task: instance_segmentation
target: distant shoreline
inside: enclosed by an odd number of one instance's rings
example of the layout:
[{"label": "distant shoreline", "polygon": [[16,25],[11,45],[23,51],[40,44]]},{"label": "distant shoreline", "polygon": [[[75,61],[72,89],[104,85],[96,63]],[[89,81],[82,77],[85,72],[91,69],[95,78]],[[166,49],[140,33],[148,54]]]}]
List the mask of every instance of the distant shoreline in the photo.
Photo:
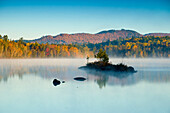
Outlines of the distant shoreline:
[{"label": "distant shoreline", "polygon": [[[31,57],[33,58],[0,58],[0,60],[7,59],[85,59],[85,57],[82,58],[78,57],[74,58],[76,57],[63,57],[49,58],[51,57],[45,58],[35,58]],[[170,57],[142,57],[144,58],[140,57],[136,58],[132,57],[120,58],[122,57],[112,57],[109,59],[170,59]],[[96,58],[92,58],[90,59],[94,59]]]},{"label": "distant shoreline", "polygon": [[156,37],[152,36],[142,37],[136,37],[132,36],[131,38],[124,38],[118,37],[120,38],[112,41],[108,40],[104,42],[95,44],[91,43],[87,43],[77,44],[79,43],[73,44],[48,44],[50,43],[42,44],[37,42],[33,43],[28,43],[24,42],[23,38],[19,38],[21,39],[16,42],[11,40],[9,40],[7,35],[2,36],[4,37],[0,37],[0,58],[64,58],[85,58],[88,56],[92,59],[96,53],[101,49],[103,49],[107,53],[109,57],[128,58],[143,58],[148,57],[152,58],[159,57],[157,58],[164,57],[170,58],[170,48],[169,50],[170,44],[170,37],[167,36],[163,37]]}]

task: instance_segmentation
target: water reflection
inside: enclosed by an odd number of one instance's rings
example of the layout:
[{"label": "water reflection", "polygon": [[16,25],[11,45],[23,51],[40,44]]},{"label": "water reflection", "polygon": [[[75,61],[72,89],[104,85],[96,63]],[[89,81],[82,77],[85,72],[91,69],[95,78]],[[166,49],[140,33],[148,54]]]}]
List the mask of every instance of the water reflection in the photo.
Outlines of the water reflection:
[{"label": "water reflection", "polygon": [[[138,72],[133,74],[105,73],[94,71],[89,71],[79,70],[78,67],[84,65],[85,60],[72,59],[68,60],[64,59],[63,60],[59,59],[22,59],[14,60],[16,59],[0,60],[0,87],[1,91],[0,102],[1,100],[0,109],[0,113],[29,113],[33,111],[33,110],[39,113],[45,112],[56,113],[56,111],[62,113],[67,113],[71,112],[78,113],[95,113],[93,112],[102,113],[109,113],[113,112],[118,113],[162,113],[169,113],[170,95],[170,89],[169,91],[170,83],[170,62],[162,60],[157,61],[139,60],[136,61],[132,60],[127,60],[127,64],[135,67]],[[61,81],[61,85],[54,87],[53,82],[54,79],[57,79]],[[87,78],[85,81],[76,81],[72,78],[81,77],[79,76]],[[63,81],[67,81],[64,84]]]},{"label": "water reflection", "polygon": [[141,70],[136,73],[132,74],[133,73],[121,73],[105,72],[86,70],[79,70],[77,66],[49,65],[19,65],[5,64],[1,64],[0,67],[0,81],[2,81],[7,82],[9,77],[10,78],[16,76],[18,76],[22,81],[23,76],[26,75],[32,74],[33,75],[41,77],[45,79],[49,79],[58,78],[62,80],[71,81],[73,81],[73,77],[78,76],[83,76],[88,77],[88,81],[96,82],[98,84],[99,88],[103,88],[107,85],[113,86],[118,85],[124,86],[128,85],[132,85],[136,84],[141,81],[143,81],[155,83],[163,83],[170,82],[170,76],[168,71],[143,71]]},{"label": "water reflection", "polygon": [[66,67],[50,66],[14,66],[16,67],[12,66],[6,65],[8,66],[0,66],[0,80],[2,80],[6,82],[7,82],[7,81],[9,77],[18,76],[21,80],[23,77],[23,75],[30,74],[36,75],[46,79],[48,79],[56,77],[56,75],[61,75],[66,74],[64,73],[68,71]]},{"label": "water reflection", "polygon": [[123,86],[134,85],[142,81],[153,83],[163,83],[170,82],[170,77],[169,72],[162,72],[164,71],[158,72],[149,71],[147,72],[140,71],[137,73],[133,73],[135,74],[131,73],[131,74],[125,73],[121,74],[121,73],[103,74],[99,73],[91,74],[89,74],[91,78],[91,76],[96,76],[96,80],[97,84],[99,84],[100,89],[101,88],[106,85],[107,82],[107,85],[113,85],[111,86],[119,85]]},{"label": "water reflection", "polygon": [[103,76],[99,77],[96,81],[100,89],[104,87],[105,87],[109,77],[107,76]]},{"label": "water reflection", "polygon": [[129,73],[113,72],[108,72],[96,71],[88,70],[84,70],[87,74],[90,80],[94,80],[99,86],[99,88],[102,88],[106,86],[106,84],[110,85],[114,85],[119,84],[123,86],[124,84],[127,85],[131,83],[125,84],[124,81],[126,81],[133,82],[128,80],[130,75],[132,78],[133,74],[134,73]]}]

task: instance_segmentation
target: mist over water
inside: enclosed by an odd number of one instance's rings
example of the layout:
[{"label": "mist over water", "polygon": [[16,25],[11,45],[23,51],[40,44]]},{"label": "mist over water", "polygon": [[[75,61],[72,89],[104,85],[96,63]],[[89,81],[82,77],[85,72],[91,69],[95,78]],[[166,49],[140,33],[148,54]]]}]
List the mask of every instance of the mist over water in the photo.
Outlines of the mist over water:
[{"label": "mist over water", "polygon": [[[102,72],[95,71],[89,70],[81,70],[77,68],[87,63],[86,59],[6,59],[0,60],[0,87],[1,91],[0,98],[0,113],[22,113],[39,112],[44,113],[48,112],[53,113],[59,112],[66,113],[95,113],[93,112],[102,113],[114,113],[112,112],[120,113],[124,112],[133,113],[170,113],[169,103],[170,105],[170,59],[157,59],[152,58],[146,59],[127,59],[111,58],[110,61],[114,64],[123,62],[129,66],[132,66],[139,72],[131,74],[124,73]],[[65,82],[58,86],[53,86],[52,81],[56,78],[60,80],[64,80]],[[73,78],[78,76],[87,77],[87,80],[82,82],[73,80]],[[96,59],[90,59],[90,61],[94,61]]]}]

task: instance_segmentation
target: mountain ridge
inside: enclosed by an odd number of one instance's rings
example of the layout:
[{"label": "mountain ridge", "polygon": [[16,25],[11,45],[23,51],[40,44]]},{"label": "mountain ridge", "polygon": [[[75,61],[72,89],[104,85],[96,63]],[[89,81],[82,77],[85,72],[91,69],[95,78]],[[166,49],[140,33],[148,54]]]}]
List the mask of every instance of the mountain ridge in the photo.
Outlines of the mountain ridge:
[{"label": "mountain ridge", "polygon": [[112,29],[110,30],[104,30],[94,34],[86,33],[76,33],[72,34],[62,33],[58,35],[54,36],[50,35],[43,36],[40,38],[32,40],[24,40],[24,41],[32,43],[36,42],[41,43],[47,43],[47,42],[51,44],[53,43],[56,44],[64,44],[81,43],[99,43],[104,42],[108,40],[112,41],[121,38],[130,38],[134,36],[135,37],[153,36],[170,36],[170,33],[151,33],[145,34],[143,35],[133,30],[124,30],[126,29],[116,30]]}]

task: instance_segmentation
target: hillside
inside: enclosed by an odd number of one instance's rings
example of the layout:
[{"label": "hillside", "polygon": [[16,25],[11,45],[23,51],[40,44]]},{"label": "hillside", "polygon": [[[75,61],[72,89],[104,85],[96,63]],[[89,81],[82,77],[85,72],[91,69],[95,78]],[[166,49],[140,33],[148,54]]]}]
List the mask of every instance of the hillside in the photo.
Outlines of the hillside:
[{"label": "hillside", "polygon": [[51,44],[52,43],[59,44],[63,44],[80,43],[89,43],[87,42],[94,43],[99,43],[104,42],[108,40],[112,41],[119,38],[119,37],[124,38],[129,38],[133,36],[138,37],[142,36],[141,34],[136,32],[137,31],[127,30],[121,29],[123,30],[114,30],[102,31],[98,33],[94,34],[84,33],[68,34],[62,34],[55,36],[47,35],[49,36],[44,36],[38,39],[28,41],[31,42],[35,42],[37,41],[39,43],[47,43],[47,42]]},{"label": "hillside", "polygon": [[84,33],[68,34],[61,34],[56,36],[52,36],[50,35],[44,36],[38,39],[32,40],[25,40],[25,42],[35,42],[37,41],[39,43],[46,43],[48,42],[50,44],[54,43],[55,44],[63,44],[80,43],[87,43],[89,42],[95,44],[95,43],[99,43],[104,42],[108,40],[112,41],[121,38],[119,37],[124,38],[131,38],[132,36],[136,37],[147,36],[170,36],[170,33],[151,33],[144,35],[141,34],[137,32],[132,30],[127,30],[123,29],[121,30],[112,30],[102,31],[98,33],[94,34]]},{"label": "hillside", "polygon": [[161,37],[166,36],[170,36],[170,33],[151,33],[143,35],[146,36],[160,36]]}]

